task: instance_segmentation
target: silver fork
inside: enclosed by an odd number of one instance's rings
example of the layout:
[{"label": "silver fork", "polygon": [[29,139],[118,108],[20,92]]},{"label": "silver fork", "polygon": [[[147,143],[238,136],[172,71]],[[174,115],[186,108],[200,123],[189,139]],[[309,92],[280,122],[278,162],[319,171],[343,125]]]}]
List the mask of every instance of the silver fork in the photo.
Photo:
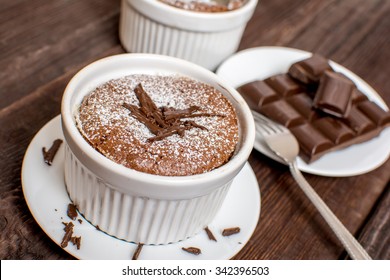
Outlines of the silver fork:
[{"label": "silver fork", "polygon": [[[297,166],[296,161],[299,151],[299,145],[294,135],[285,127],[273,121],[254,111],[252,111],[255,121],[256,133],[260,133],[264,142],[260,142],[266,145],[276,156],[289,165],[290,171],[292,175],[302,190],[317,209],[341,242],[352,259],[361,260],[371,260],[371,258],[365,250],[334,214],[305,179]],[[257,136],[255,141],[260,141],[259,137]]]}]

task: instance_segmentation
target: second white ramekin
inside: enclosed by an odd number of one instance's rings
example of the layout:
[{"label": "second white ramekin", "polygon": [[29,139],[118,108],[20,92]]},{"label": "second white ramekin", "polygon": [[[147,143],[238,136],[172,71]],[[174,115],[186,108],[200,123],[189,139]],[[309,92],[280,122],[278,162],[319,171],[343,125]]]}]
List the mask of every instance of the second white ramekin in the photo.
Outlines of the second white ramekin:
[{"label": "second white ramekin", "polygon": [[[145,54],[123,54],[102,59],[87,66],[74,76],[65,89],[61,107],[62,127],[66,143],[65,156],[65,181],[70,198],[87,220],[109,234],[121,239],[138,243],[151,244],[164,244],[179,241],[192,236],[200,231],[212,221],[221,206],[233,180],[245,164],[253,146],[255,136],[253,119],[249,108],[238,92],[213,73],[192,63],[179,59],[165,56]],[[215,87],[230,100],[236,111],[239,125],[239,141],[235,153],[228,163],[207,173],[189,176],[161,176],[149,174],[127,168],[108,159],[90,146],[77,129],[75,121],[75,113],[84,96],[108,80],[128,75],[129,74],[177,74],[187,76]]]},{"label": "second white ramekin", "polygon": [[247,23],[251,17],[257,4],[258,0],[250,0],[240,8],[232,11],[215,13],[195,12],[181,9],[167,5],[156,0],[122,0],[119,33],[120,39],[123,46],[128,52],[143,53],[152,53],[172,56],[184,59],[193,62],[210,70],[215,70],[218,65],[237,50],[243,33]]}]

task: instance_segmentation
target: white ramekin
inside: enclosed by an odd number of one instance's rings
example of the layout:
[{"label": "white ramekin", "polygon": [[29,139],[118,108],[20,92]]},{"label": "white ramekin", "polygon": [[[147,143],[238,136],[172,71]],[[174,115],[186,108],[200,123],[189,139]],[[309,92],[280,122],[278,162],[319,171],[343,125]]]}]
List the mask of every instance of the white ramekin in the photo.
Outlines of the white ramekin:
[{"label": "white ramekin", "polygon": [[[65,181],[70,198],[87,220],[109,234],[121,239],[138,243],[151,244],[164,244],[179,241],[192,236],[201,230],[213,220],[225,197],[234,178],[244,165],[252,149],[255,135],[253,119],[246,103],[237,91],[213,73],[192,63],[179,59],[160,55],[142,54],[123,54],[105,58],[90,64],[74,76],[67,86],[63,96],[61,112],[62,118],[62,127],[66,143],[65,154]],[[239,125],[239,141],[235,154],[228,163],[212,171],[203,174],[187,176],[161,176],[149,174],[127,168],[108,159],[88,144],[78,130],[75,123],[75,113],[83,97],[98,86],[109,80],[136,73],[153,74],[177,74],[187,76],[214,86],[231,101],[237,113]]]},{"label": "white ramekin", "polygon": [[167,55],[176,57],[191,61],[204,67],[211,70],[215,70],[218,65],[237,50],[243,33],[247,23],[251,17],[257,4],[258,0],[250,0],[239,9],[227,12],[213,13],[197,12],[185,10],[173,7],[156,0],[122,0],[119,30],[119,34],[122,45],[128,52],[141,53],[151,53]]}]

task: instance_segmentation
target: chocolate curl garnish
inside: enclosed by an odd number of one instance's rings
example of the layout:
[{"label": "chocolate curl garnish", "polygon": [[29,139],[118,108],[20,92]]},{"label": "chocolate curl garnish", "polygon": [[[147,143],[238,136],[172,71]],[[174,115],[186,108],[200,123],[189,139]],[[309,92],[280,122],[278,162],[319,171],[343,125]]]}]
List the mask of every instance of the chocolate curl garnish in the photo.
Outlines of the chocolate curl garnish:
[{"label": "chocolate curl garnish", "polygon": [[185,121],[184,124],[186,127],[191,127],[198,128],[204,130],[208,130],[207,128],[201,125],[200,125],[193,121]]},{"label": "chocolate curl garnish", "polygon": [[159,131],[159,132],[156,136],[148,138],[148,141],[151,142],[158,141],[175,134],[179,134],[179,136],[183,136],[184,134],[184,130],[189,129],[191,128],[189,127],[174,126],[169,128],[168,129]]},{"label": "chocolate curl garnish", "polygon": [[50,149],[47,152],[45,147],[42,148],[42,151],[45,163],[46,163],[50,166],[51,166],[54,158],[61,145],[63,141],[60,139],[56,139],[53,143]]},{"label": "chocolate curl garnish", "polygon": [[151,115],[158,125],[164,128],[168,126],[167,125],[163,118],[162,114],[148,94],[146,93],[141,84],[138,84],[134,90],[135,93],[141,105],[140,110],[144,113],[147,118],[151,118]]},{"label": "chocolate curl garnish", "polygon": [[187,252],[192,254],[197,255],[201,254],[201,250],[199,248],[193,247],[187,247],[189,248],[182,247],[182,251],[183,250]]},{"label": "chocolate curl garnish", "polygon": [[177,110],[173,108],[169,108],[168,110],[164,110],[163,113],[166,120],[174,119],[178,119],[188,117],[195,111],[201,110],[200,109],[200,107],[196,106],[190,106],[189,108],[185,109],[179,109]]},{"label": "chocolate curl garnish", "polygon": [[139,256],[144,244],[143,243],[139,243],[133,255],[132,260],[137,260]]},{"label": "chocolate curl garnish", "polygon": [[[141,105],[141,108],[143,108],[147,111],[145,112],[151,112],[159,110],[153,101],[150,97],[144,90],[141,84],[139,84],[135,87],[134,91]],[[148,113],[147,116],[149,117]]]},{"label": "chocolate curl garnish", "polygon": [[133,117],[145,125],[155,136],[148,139],[151,142],[161,140],[174,134],[178,134],[180,136],[184,136],[184,131],[194,128],[198,128],[203,130],[207,130],[207,128],[192,121],[187,120],[185,121],[181,121],[182,118],[207,117],[212,117],[216,116],[225,117],[221,115],[209,113],[193,113],[201,109],[199,106],[191,106],[185,109],[177,109],[170,107],[166,107],[158,108],[151,98],[143,88],[141,84],[139,84],[135,87],[134,91],[140,103],[140,107],[125,103],[121,105],[130,111]]},{"label": "chocolate curl garnish", "polygon": [[132,116],[142,123],[146,126],[147,126],[150,131],[154,134],[157,135],[161,129],[160,127],[152,122],[150,118],[149,118],[141,112],[140,108],[139,108],[134,105],[133,105],[125,103],[122,106],[129,110],[132,114]]}]

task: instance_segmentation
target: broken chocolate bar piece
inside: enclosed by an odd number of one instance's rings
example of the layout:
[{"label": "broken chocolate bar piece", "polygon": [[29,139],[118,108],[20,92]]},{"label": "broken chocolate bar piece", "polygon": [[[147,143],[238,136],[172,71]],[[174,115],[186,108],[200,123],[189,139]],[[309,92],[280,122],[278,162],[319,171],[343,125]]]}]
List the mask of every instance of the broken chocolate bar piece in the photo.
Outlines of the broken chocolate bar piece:
[{"label": "broken chocolate bar piece", "polygon": [[289,96],[298,93],[302,92],[303,88],[288,75],[286,74],[280,74],[278,75],[272,76],[265,80],[266,83],[283,96]]},{"label": "broken chocolate bar piece", "polygon": [[339,117],[343,117],[347,116],[351,107],[352,101],[351,97],[355,86],[353,82],[343,75],[335,72],[325,71],[320,81],[318,89],[314,98],[313,105],[314,107],[334,116]]},{"label": "broken chocolate bar piece", "polygon": [[249,106],[253,110],[258,110],[261,106],[265,104],[276,100],[279,98],[277,93],[269,86],[263,81],[258,80],[250,83],[245,84],[236,90],[243,95],[245,95],[245,99]]},{"label": "broken chocolate bar piece", "polygon": [[291,77],[292,77],[305,84],[311,84],[318,83],[321,77],[326,70],[333,70],[329,64],[327,59],[319,55],[314,55],[309,58],[292,64],[288,71]]},{"label": "broken chocolate bar piece", "polygon": [[286,100],[281,99],[263,106],[261,107],[260,112],[287,127],[295,126],[303,123],[304,122],[304,118],[293,107],[285,101]]}]

